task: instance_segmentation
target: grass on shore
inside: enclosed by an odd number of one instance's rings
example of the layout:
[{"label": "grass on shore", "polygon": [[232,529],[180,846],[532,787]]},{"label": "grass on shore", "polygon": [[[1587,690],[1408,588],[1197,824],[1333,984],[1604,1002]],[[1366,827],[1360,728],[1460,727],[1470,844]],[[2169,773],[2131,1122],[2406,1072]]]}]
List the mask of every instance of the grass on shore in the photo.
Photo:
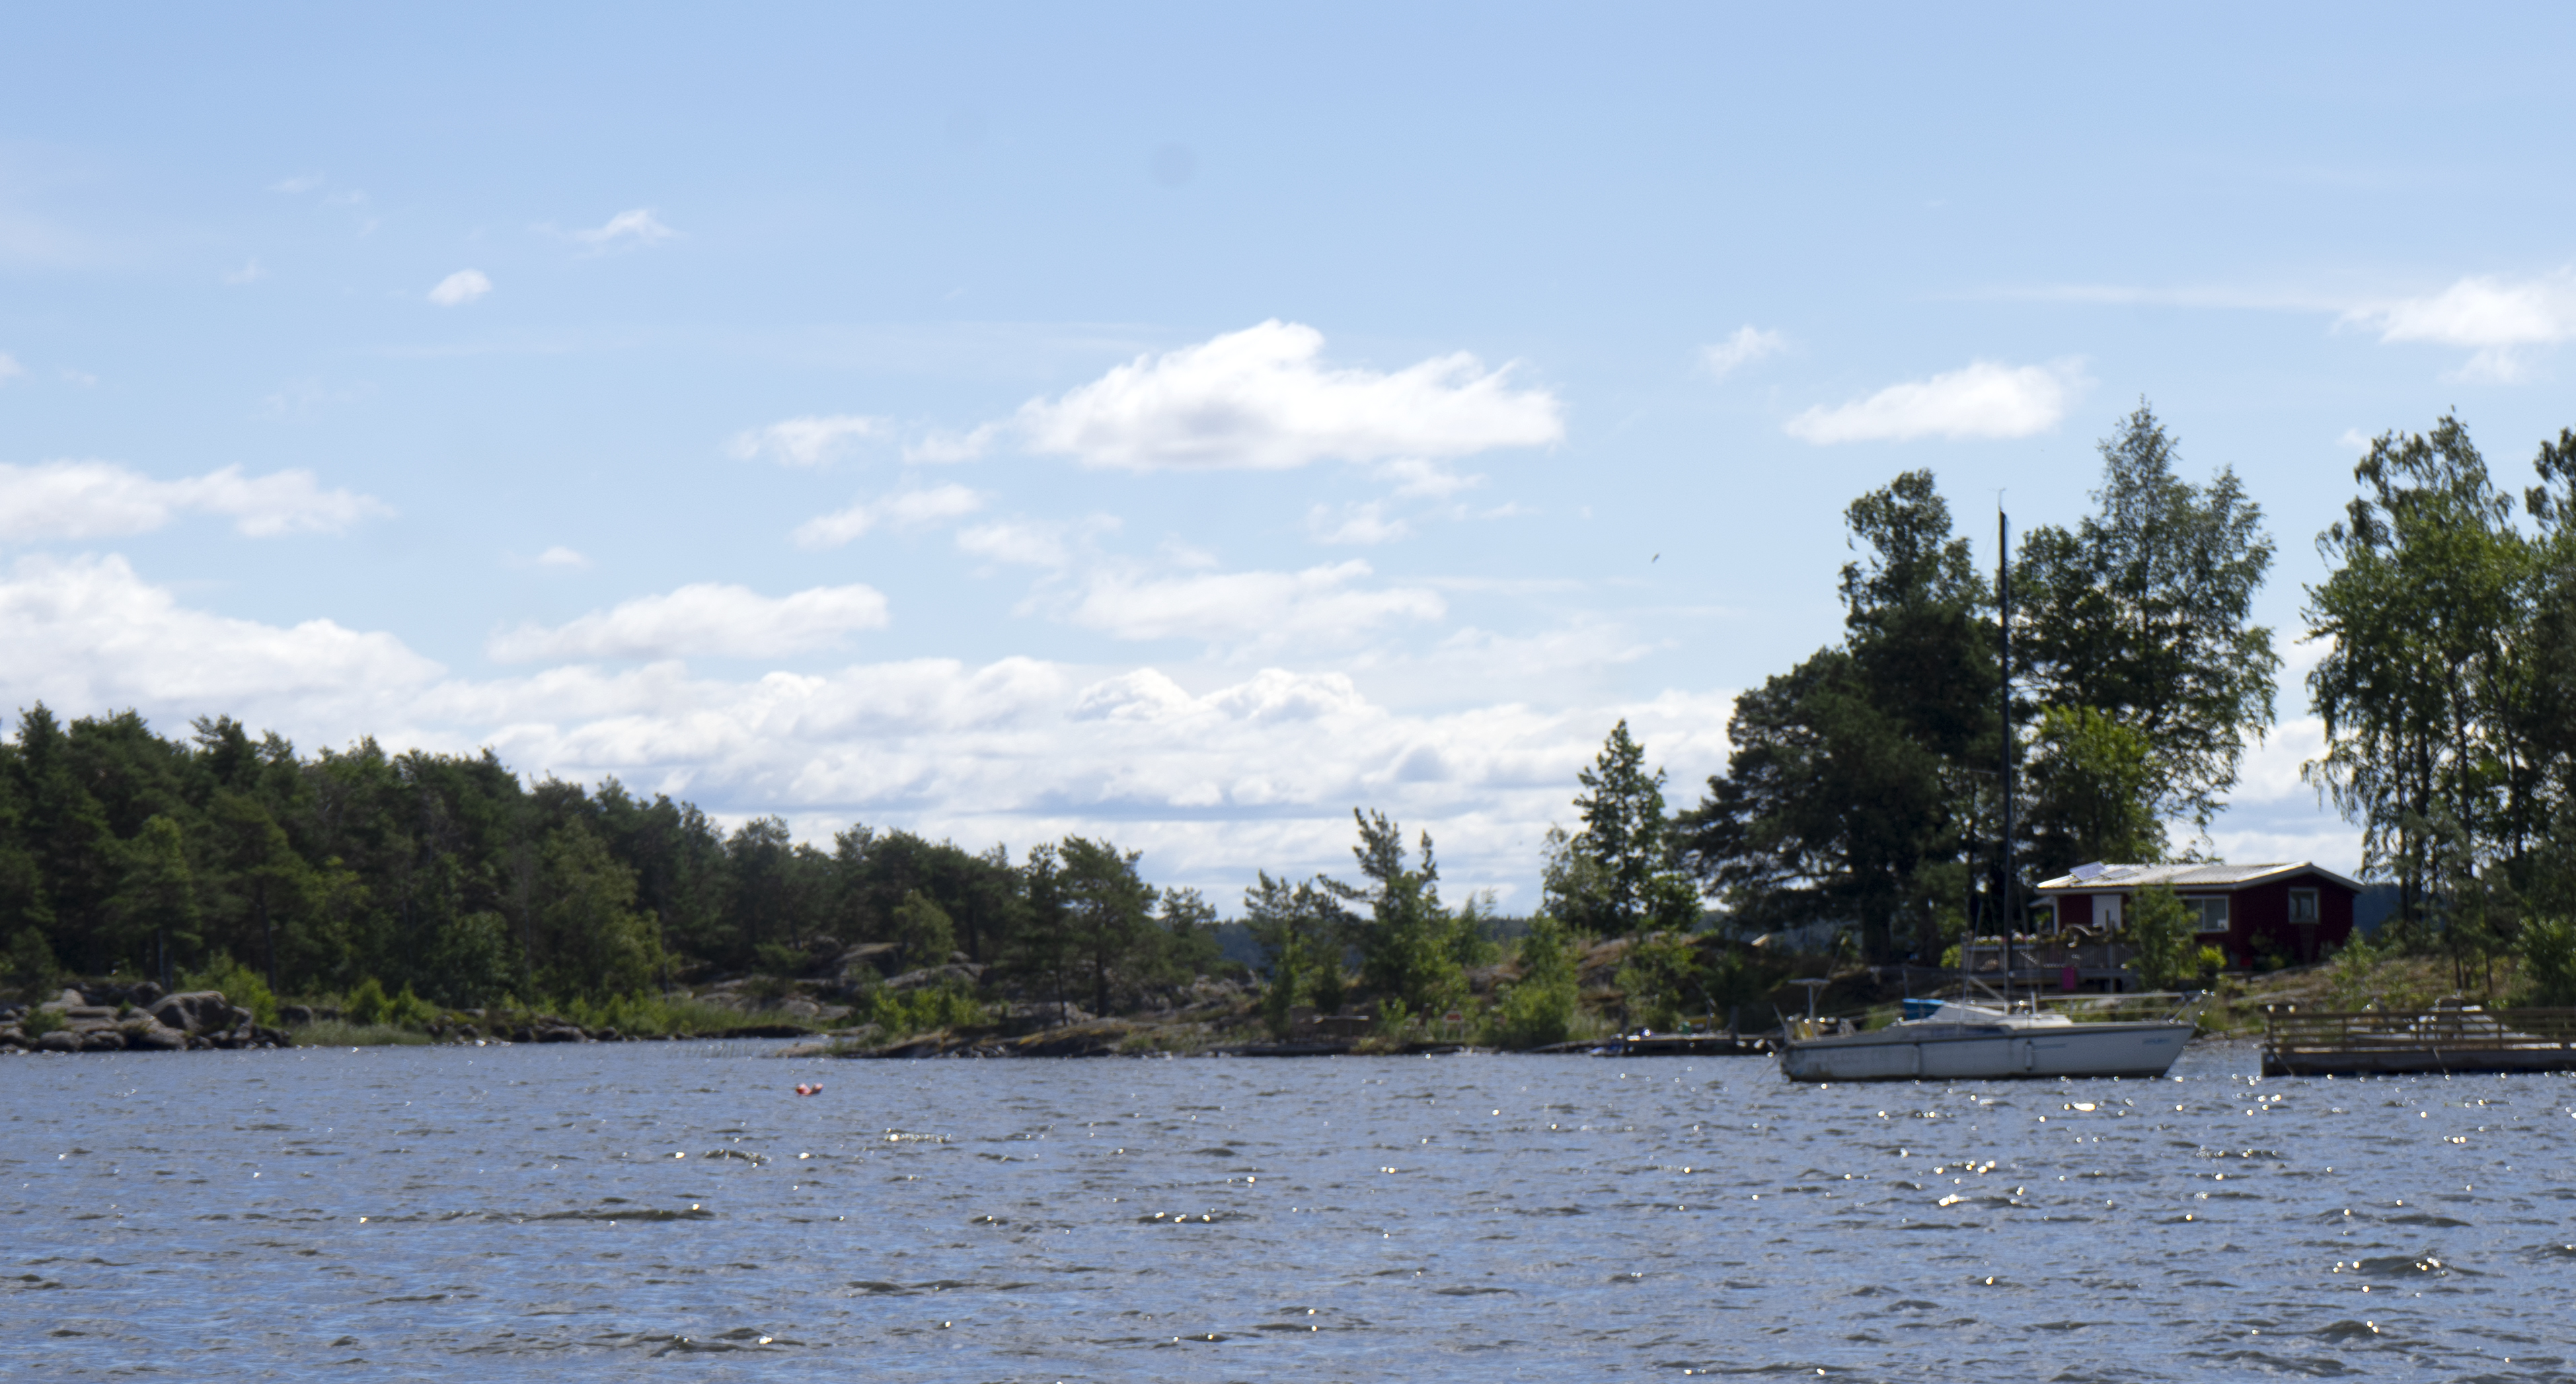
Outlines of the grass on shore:
[{"label": "grass on shore", "polygon": [[426,1033],[392,1024],[356,1024],[343,1020],[325,1019],[291,1029],[290,1034],[293,1045],[300,1047],[427,1045],[432,1041]]}]

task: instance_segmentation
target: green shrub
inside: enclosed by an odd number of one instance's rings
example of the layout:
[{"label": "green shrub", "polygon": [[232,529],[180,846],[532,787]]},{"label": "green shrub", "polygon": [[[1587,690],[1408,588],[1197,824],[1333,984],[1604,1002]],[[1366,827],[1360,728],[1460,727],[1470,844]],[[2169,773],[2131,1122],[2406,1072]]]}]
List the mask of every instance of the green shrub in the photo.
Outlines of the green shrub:
[{"label": "green shrub", "polygon": [[776,1016],[745,1013],[689,998],[642,993],[598,998],[576,997],[560,1007],[560,1012],[585,1029],[613,1028],[623,1035],[666,1035],[720,1032],[750,1023],[775,1022]]},{"label": "green shrub", "polygon": [[944,985],[924,986],[901,992],[877,990],[869,997],[868,1018],[890,1039],[922,1031],[980,1027],[987,1021],[983,1009],[962,986],[952,981]]},{"label": "green shrub", "polygon": [[2383,952],[2366,937],[2356,933],[2335,953],[2327,970],[2327,989],[2330,1003],[2338,1010],[2358,1010],[2374,996],[2373,979],[2383,957]]},{"label": "green shrub", "polygon": [[2192,912],[2169,886],[2153,885],[2136,892],[2124,930],[2134,953],[2133,964],[2149,989],[2171,990],[2197,977],[2203,956],[2214,948],[2195,948]]},{"label": "green shrub", "polygon": [[1273,960],[1271,981],[1264,991],[1261,1007],[1265,1025],[1275,1040],[1286,1040],[1293,1030],[1291,1011],[1299,1001],[1303,949],[1296,934],[1290,930]]},{"label": "green shrub", "polygon": [[183,991],[213,990],[222,993],[230,1003],[249,1010],[259,1026],[274,1027],[278,1020],[278,1002],[261,976],[232,958],[228,952],[219,951],[204,969],[185,973],[179,982]]},{"label": "green shrub", "polygon": [[385,1021],[389,1001],[379,981],[372,976],[367,976],[350,992],[342,1007],[345,1020],[352,1025],[367,1026],[379,1024]]},{"label": "green shrub", "polygon": [[21,1029],[30,1038],[36,1038],[65,1027],[68,1021],[59,1013],[41,1009],[32,1008],[20,1018]]},{"label": "green shrub", "polygon": [[1499,1046],[1527,1048],[1567,1041],[1578,1010],[1577,978],[1565,928],[1552,917],[1542,914],[1532,920],[1531,931],[1518,943],[1519,979],[1505,990],[1489,1015],[1489,1035]]},{"label": "green shrub", "polygon": [[1698,951],[1686,939],[1671,933],[1655,933],[1634,938],[1613,981],[1625,994],[1628,1022],[1658,1030],[1677,1029],[1686,997],[1698,993]]},{"label": "green shrub", "polygon": [[399,994],[386,1002],[383,1023],[407,1028],[425,1028],[438,1017],[438,1009],[416,995],[408,982]]}]

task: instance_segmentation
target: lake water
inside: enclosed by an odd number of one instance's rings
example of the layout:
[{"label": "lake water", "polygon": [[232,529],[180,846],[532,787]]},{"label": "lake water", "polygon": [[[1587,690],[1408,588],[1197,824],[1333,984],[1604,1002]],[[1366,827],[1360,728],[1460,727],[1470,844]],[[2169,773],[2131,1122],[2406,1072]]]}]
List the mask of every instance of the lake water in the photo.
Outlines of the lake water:
[{"label": "lake water", "polygon": [[1764,1060],[1529,1058],[856,1062],[767,1060],[753,1043],[107,1055],[0,1061],[0,1378],[833,1378],[856,1368],[930,1380],[1614,1380],[1749,1375],[1875,1379],[2183,1380],[2360,1373],[2389,1379],[2576,1379],[2576,1078],[2546,1076],[2257,1081],[2250,1047],[2196,1045],[2167,1081],[1795,1087]]}]

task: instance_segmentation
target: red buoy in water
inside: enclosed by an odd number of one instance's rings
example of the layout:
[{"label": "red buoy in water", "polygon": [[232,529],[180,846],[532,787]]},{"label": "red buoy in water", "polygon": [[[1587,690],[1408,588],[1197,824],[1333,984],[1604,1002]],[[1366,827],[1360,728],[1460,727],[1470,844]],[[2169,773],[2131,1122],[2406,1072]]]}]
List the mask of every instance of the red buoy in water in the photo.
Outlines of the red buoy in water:
[{"label": "red buoy in water", "polygon": [[819,1083],[811,1084],[799,1083],[794,1089],[796,1095],[803,1096],[809,1096],[817,1094],[823,1089]]}]

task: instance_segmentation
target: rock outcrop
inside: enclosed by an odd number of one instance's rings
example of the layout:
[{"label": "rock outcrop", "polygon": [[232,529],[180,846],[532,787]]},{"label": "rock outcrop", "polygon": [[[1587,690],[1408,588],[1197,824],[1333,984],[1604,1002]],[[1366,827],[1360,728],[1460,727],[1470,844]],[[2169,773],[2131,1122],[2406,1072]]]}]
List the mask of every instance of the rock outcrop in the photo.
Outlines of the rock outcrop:
[{"label": "rock outcrop", "polygon": [[194,1048],[288,1047],[292,1043],[286,1032],[258,1026],[252,1014],[213,990],[166,996],[154,985],[107,982],[64,991],[29,1014],[0,1007],[0,1052],[32,1051],[43,1052],[179,1051]]}]

